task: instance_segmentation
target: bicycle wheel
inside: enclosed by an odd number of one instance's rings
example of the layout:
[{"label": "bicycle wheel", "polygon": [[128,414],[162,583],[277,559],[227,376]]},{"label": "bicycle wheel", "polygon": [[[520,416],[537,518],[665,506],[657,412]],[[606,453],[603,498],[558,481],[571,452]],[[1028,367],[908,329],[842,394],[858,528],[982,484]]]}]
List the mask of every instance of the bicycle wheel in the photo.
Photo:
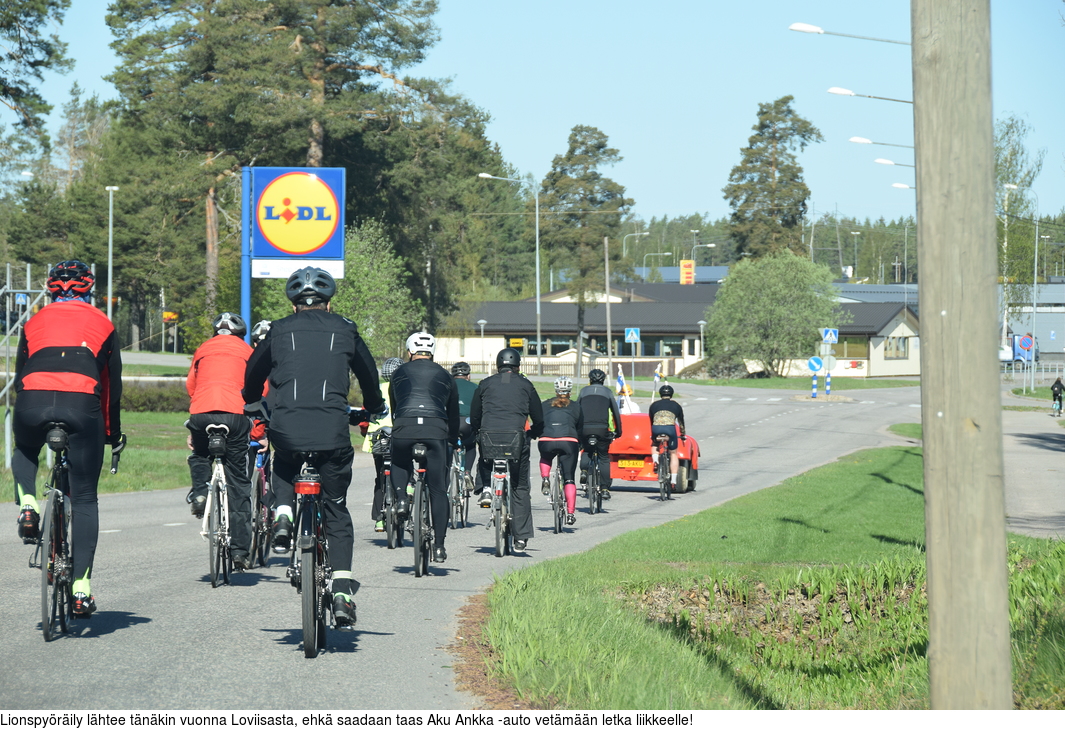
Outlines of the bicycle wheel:
[{"label": "bicycle wheel", "polygon": [[597,508],[602,505],[598,498],[599,492],[599,469],[598,458],[593,457],[590,462],[587,479],[586,490],[589,503],[589,513],[593,515],[597,512]]},{"label": "bicycle wheel", "polygon": [[413,525],[414,561],[415,577],[420,577],[427,572],[429,551],[428,541],[430,536],[427,521],[428,508],[423,481],[419,477],[415,482],[414,504],[411,515]]},{"label": "bicycle wheel", "polygon": [[221,507],[220,490],[217,481],[210,484],[208,515],[208,530],[209,568],[212,587],[217,587],[220,582],[222,567],[221,522]]},{"label": "bicycle wheel", "polygon": [[450,528],[455,529],[463,525],[462,502],[463,486],[463,476],[461,470],[454,465],[449,471],[449,486],[448,490],[449,508],[449,518]]},{"label": "bicycle wheel", "polygon": [[313,658],[317,655],[321,638],[318,634],[321,623],[319,616],[320,601],[315,580],[317,565],[317,545],[301,548],[300,573],[301,583],[302,625],[304,652],[306,658]]},{"label": "bicycle wheel", "polygon": [[561,491],[562,487],[557,462],[552,469],[550,475],[550,489],[552,509],[554,514],[554,529],[555,535],[563,532],[563,519],[565,501],[564,496]]},{"label": "bicycle wheel", "polygon": [[499,504],[493,511],[493,519],[495,531],[495,553],[496,557],[503,557],[506,551],[505,539],[506,535],[506,527],[505,523],[506,513],[506,509],[502,500],[499,500]]},{"label": "bicycle wheel", "polygon": [[658,470],[660,493],[660,501],[667,501],[670,497],[669,457],[668,452],[659,452]]},{"label": "bicycle wheel", "polygon": [[269,492],[264,473],[261,469],[257,469],[253,487],[257,508],[254,514],[253,534],[254,548],[251,554],[260,566],[266,567],[270,558],[270,540],[273,524],[273,519],[269,502]]},{"label": "bicycle wheel", "polygon": [[502,511],[503,535],[503,546],[505,555],[509,555],[513,554],[513,542],[512,527],[513,511],[511,499],[511,489],[510,476],[505,480],[503,496],[501,501]]},{"label": "bicycle wheel", "polygon": [[49,495],[40,530],[41,550],[41,585],[42,631],[45,642],[51,641],[58,633],[66,633],[68,613],[72,608],[72,598],[70,594],[70,569],[69,543],[66,533],[66,524],[62,492],[53,489]]}]

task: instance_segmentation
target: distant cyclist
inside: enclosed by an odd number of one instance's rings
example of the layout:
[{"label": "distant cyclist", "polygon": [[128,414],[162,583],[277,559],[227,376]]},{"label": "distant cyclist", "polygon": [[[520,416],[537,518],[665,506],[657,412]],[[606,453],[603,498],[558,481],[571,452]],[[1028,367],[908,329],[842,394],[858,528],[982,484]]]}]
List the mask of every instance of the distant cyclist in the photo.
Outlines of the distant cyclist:
[{"label": "distant cyclist", "polygon": [[566,503],[566,525],[573,525],[575,521],[576,483],[575,476],[580,446],[580,436],[583,425],[583,417],[580,406],[570,398],[573,385],[571,378],[563,376],[554,381],[556,396],[543,401],[544,425],[543,432],[538,442],[540,457],[540,471],[542,479],[542,492],[545,496],[550,494],[550,473],[553,459],[557,456],[560,463],[563,487]]},{"label": "distant cyclist", "polygon": [[1057,416],[1061,416],[1062,395],[1065,390],[1065,386],[1062,382],[1062,378],[1058,377],[1051,387],[1051,390],[1053,398],[1053,403],[1058,405]]},{"label": "distant cyclist", "polygon": [[35,484],[41,450],[51,422],[64,422],[69,438],[68,446],[73,572],[74,614],[86,617],[97,609],[90,582],[99,531],[98,486],[105,442],[111,445],[113,455],[125,447],[125,437],[120,432],[121,362],[115,329],[104,313],[88,303],[95,280],[88,265],[78,260],[61,262],[50,270],[47,285],[52,301],[27,322],[20,338],[15,366],[15,388],[17,392],[13,424],[15,444],[12,465],[17,500],[22,508],[18,521],[18,535],[26,542],[33,542],[39,533],[39,512]]},{"label": "distant cyclist", "polygon": [[[383,511],[385,489],[384,454],[372,452],[372,434],[383,429],[391,430],[393,426],[391,413],[377,421],[366,424],[366,430],[363,451],[372,453],[375,466],[375,477],[374,490],[371,508],[371,517],[375,524],[375,532],[385,532],[385,527]],[[402,359],[393,357],[385,360],[381,367],[381,381],[390,382],[392,375],[403,363]]]},{"label": "distant cyclist", "polygon": [[277,502],[273,541],[274,552],[288,552],[293,531],[294,480],[302,465],[301,454],[314,453],[311,465],[320,473],[323,517],[332,572],[333,613],[339,627],[356,623],[356,608],[352,598],[359,585],[351,574],[353,533],[351,517],[345,502],[352,475],[353,450],[349,432],[349,372],[356,374],[367,410],[377,418],[388,414],[381,392],[375,362],[355,323],[330,311],[330,301],[336,292],[336,280],[322,268],[306,267],[293,273],[286,282],[285,293],[293,304],[294,314],[272,322],[269,332],[249,359],[245,376],[244,401],[257,409],[268,377],[270,386],[270,438],[274,448],[272,487]]},{"label": "distant cyclist", "polygon": [[449,516],[448,483],[448,445],[457,445],[459,428],[457,389],[449,372],[432,360],[436,347],[435,337],[427,332],[416,332],[408,338],[406,344],[410,359],[393,373],[389,387],[389,395],[393,416],[391,484],[398,496],[397,511],[401,519],[409,515],[410,503],[406,489],[412,474],[414,445],[419,442],[426,446],[425,482],[428,488],[434,540],[433,557],[434,562],[446,562],[445,539]]},{"label": "distant cyclist", "polygon": [[581,468],[584,473],[590,468],[590,460],[587,455],[591,447],[588,443],[588,438],[593,435],[599,438],[595,448],[599,456],[600,471],[599,482],[601,495],[605,499],[610,499],[611,480],[609,450],[611,440],[621,437],[622,432],[621,415],[614,394],[605,384],[606,374],[603,370],[597,368],[589,371],[589,384],[580,391],[578,402],[583,418],[583,427],[581,433],[582,447],[585,453],[581,461]]},{"label": "distant cyclist", "polygon": [[662,386],[659,390],[660,400],[656,401],[649,407],[648,414],[650,419],[652,443],[657,435],[664,434],[670,437],[667,446],[670,456],[671,487],[675,492],[679,459],[676,451],[678,447],[678,438],[683,433],[684,425],[684,416],[683,409],[680,404],[673,400],[674,391],[673,387],[667,384]]},{"label": "distant cyclist", "polygon": [[465,362],[457,362],[452,366],[451,371],[458,392],[459,424],[459,435],[461,443],[465,449],[465,458],[464,467],[468,481],[463,487],[468,493],[470,480],[473,480],[476,455],[476,446],[474,442],[472,425],[470,421],[470,414],[473,397],[478,385],[470,380],[471,366]]},{"label": "distant cyclist", "polygon": [[228,496],[232,559],[235,567],[243,571],[250,567],[251,531],[250,497],[251,485],[248,464],[250,421],[244,414],[244,400],[241,393],[247,361],[253,350],[243,339],[248,330],[242,317],[230,312],[223,312],[211,324],[216,335],[207,340],[195,351],[186,380],[186,388],[191,398],[189,419],[184,423],[190,432],[189,443],[192,453],[187,457],[193,486],[188,496],[193,516],[203,518],[212,472],[212,457],[209,450],[208,426],[218,424],[228,427],[224,465]]},{"label": "distant cyclist", "polygon": [[[539,437],[543,427],[543,409],[535,388],[520,372],[520,353],[512,348],[505,348],[498,353],[496,361],[498,372],[479,382],[471,407],[471,422],[475,431],[506,432],[520,432],[525,434],[521,441],[521,450],[518,461],[510,463],[511,472],[514,549],[523,552],[533,534],[529,474],[530,437]],[[480,503],[482,507],[491,507],[491,490],[487,485],[488,479],[482,479],[485,484]],[[531,420],[530,430],[525,433],[526,420]]]}]

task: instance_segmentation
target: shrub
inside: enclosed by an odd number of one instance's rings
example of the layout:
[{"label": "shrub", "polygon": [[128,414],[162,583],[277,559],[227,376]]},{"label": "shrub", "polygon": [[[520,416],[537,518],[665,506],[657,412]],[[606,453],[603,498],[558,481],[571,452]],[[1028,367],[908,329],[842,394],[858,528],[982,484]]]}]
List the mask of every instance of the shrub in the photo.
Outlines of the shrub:
[{"label": "shrub", "polygon": [[122,411],[141,412],[189,412],[190,400],[183,382],[150,384],[132,383],[126,382],[123,386],[123,392],[121,405]]}]

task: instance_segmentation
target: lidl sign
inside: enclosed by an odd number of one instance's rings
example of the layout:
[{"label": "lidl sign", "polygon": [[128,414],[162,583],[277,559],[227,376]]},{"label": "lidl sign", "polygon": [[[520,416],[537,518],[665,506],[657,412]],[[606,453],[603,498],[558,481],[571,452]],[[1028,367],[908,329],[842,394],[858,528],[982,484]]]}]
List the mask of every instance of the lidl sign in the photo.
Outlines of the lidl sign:
[{"label": "lidl sign", "polygon": [[295,168],[251,167],[252,179],[251,192],[253,276],[271,275],[266,271],[278,268],[283,276],[304,265],[318,265],[323,261],[344,261],[344,208],[345,168]]}]

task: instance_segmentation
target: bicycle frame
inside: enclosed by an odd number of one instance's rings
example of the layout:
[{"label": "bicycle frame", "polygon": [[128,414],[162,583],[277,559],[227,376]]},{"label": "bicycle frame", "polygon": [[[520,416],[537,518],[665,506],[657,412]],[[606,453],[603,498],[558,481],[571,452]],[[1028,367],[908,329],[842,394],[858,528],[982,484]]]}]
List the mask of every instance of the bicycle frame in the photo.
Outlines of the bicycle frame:
[{"label": "bicycle frame", "polygon": [[45,642],[51,641],[56,635],[56,623],[60,633],[66,633],[74,617],[73,610],[74,598],[72,593],[73,573],[73,563],[70,537],[69,464],[67,457],[67,435],[61,424],[54,423],[47,436],[48,447],[57,454],[45,490],[46,504],[34,550],[29,562],[30,568],[41,568],[41,585],[42,632]]},{"label": "bicycle frame", "polygon": [[512,536],[510,528],[510,524],[513,514],[512,509],[510,479],[510,467],[511,461],[506,459],[494,459],[491,477],[492,491],[492,515],[486,525],[486,529],[495,528],[496,542],[495,553],[498,558],[512,553]]},{"label": "bicycle frame", "polygon": [[600,478],[601,457],[598,451],[599,436],[591,435],[586,439],[589,462],[586,489],[589,505],[589,514],[594,514],[602,511],[602,497],[601,486],[599,482]]},{"label": "bicycle frame", "polygon": [[412,450],[414,465],[412,476],[414,491],[410,515],[413,531],[415,577],[420,577],[428,572],[429,557],[433,540],[433,531],[430,514],[428,488],[425,480],[427,449],[423,443],[414,443]]},{"label": "bicycle frame", "polygon": [[655,437],[658,458],[657,469],[660,492],[660,500],[665,501],[671,498],[671,492],[670,465],[671,455],[668,448],[669,436],[664,434],[660,434]]},{"label": "bicycle frame", "polygon": [[[294,481],[294,490],[297,497],[295,522],[299,529],[287,572],[291,583],[302,597],[303,627],[303,638],[305,657],[312,658],[326,646],[326,613],[331,605],[331,597],[328,586],[333,574],[327,558],[327,542],[320,506],[321,485],[319,476],[310,464],[315,454],[306,454],[302,468]],[[305,564],[304,556],[310,559],[311,566]]]}]

